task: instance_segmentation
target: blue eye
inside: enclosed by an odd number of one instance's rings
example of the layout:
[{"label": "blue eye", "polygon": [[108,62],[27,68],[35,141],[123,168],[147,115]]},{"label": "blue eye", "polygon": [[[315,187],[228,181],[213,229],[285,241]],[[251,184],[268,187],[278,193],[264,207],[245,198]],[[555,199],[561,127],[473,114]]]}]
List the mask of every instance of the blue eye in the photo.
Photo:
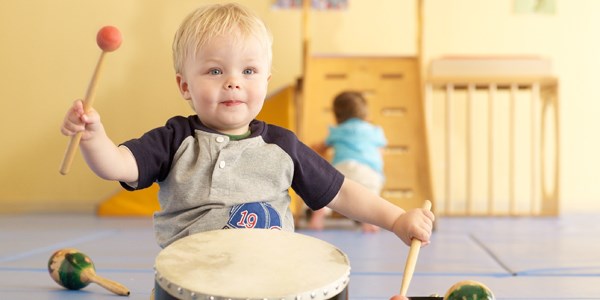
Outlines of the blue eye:
[{"label": "blue eye", "polygon": [[221,70],[217,69],[212,69],[208,72],[212,75],[218,75],[222,74]]},{"label": "blue eye", "polygon": [[244,75],[250,75],[255,73],[256,72],[252,69],[245,69],[243,72]]}]

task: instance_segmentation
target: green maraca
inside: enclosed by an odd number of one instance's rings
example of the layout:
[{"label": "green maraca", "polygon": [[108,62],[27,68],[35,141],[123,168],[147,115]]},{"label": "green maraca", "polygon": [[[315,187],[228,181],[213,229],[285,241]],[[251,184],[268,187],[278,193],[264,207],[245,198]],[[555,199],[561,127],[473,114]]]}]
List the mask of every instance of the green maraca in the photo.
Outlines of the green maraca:
[{"label": "green maraca", "polygon": [[447,292],[444,297],[444,300],[496,300],[492,292],[488,287],[481,283],[476,281],[470,280],[465,280],[457,283],[452,286]]},{"label": "green maraca", "polygon": [[48,271],[55,282],[64,287],[71,290],[78,290],[85,287],[93,282],[118,295],[127,296],[131,293],[125,286],[111,280],[98,276],[95,270],[94,264],[88,256],[76,249],[72,248],[66,248],[55,251],[48,261]]}]

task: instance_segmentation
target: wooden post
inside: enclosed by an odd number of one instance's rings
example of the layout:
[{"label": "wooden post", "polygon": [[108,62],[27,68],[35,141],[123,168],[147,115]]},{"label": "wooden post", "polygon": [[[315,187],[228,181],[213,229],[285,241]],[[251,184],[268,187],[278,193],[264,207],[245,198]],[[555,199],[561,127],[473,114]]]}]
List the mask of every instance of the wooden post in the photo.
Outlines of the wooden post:
[{"label": "wooden post", "polygon": [[303,0],[302,11],[302,57],[303,61],[302,62],[303,76],[307,75],[306,74],[306,69],[310,53],[310,20],[311,0]]}]

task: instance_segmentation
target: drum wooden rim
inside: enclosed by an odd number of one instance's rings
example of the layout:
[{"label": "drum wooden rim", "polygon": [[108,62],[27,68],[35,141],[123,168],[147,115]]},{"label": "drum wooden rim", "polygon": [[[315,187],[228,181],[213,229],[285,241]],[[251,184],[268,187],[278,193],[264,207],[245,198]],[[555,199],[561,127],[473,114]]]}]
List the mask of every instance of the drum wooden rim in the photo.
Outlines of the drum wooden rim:
[{"label": "drum wooden rim", "polygon": [[[205,232],[188,236],[173,243],[161,251],[155,260],[155,279],[160,287],[177,299],[188,300],[206,299],[211,300],[232,300],[255,299],[316,300],[329,299],[343,291],[349,282],[350,266],[347,255],[332,245],[319,239],[306,235],[278,230],[258,229],[230,229]],[[224,284],[228,286],[218,286]]]}]

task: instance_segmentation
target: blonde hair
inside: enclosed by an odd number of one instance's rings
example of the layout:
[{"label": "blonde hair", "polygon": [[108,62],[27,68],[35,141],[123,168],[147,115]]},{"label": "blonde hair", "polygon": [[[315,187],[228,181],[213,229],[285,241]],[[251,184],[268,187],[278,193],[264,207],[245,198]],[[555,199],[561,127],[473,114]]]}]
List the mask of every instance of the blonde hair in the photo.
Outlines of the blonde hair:
[{"label": "blonde hair", "polygon": [[197,9],[188,15],[181,24],[175,35],[172,47],[173,51],[173,58],[175,70],[178,74],[182,72],[186,59],[191,55],[195,56],[200,48],[207,44],[215,37],[223,35],[235,34],[239,35],[241,41],[252,36],[258,39],[264,46],[267,52],[269,67],[272,61],[272,38],[271,34],[262,20],[256,15],[247,9],[236,3],[229,3],[227,4],[217,4],[211,5]]}]

